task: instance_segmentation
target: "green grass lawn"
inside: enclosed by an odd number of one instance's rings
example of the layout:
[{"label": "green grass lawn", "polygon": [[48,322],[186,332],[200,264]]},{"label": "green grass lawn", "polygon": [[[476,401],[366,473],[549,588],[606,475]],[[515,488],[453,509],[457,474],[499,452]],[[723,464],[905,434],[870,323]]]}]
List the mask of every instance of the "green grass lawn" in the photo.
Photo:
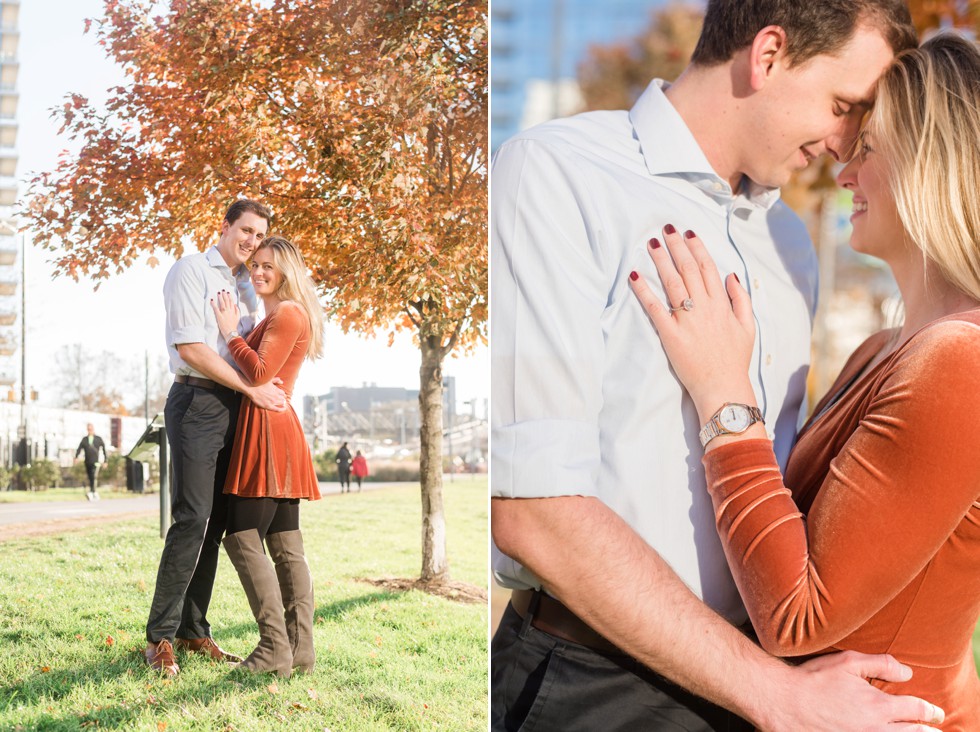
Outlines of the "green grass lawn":
[{"label": "green grass lawn", "polygon": [[973,638],[973,652],[978,673],[980,673],[980,624],[979,622],[975,630]]},{"label": "green grass lawn", "polygon": [[[415,577],[420,571],[420,498],[417,484],[333,497],[303,506],[302,523],[316,590],[315,642],[318,658],[315,672],[285,680],[236,671],[197,657],[178,656],[182,673],[172,681],[151,673],[143,666],[144,626],[162,544],[153,519],[106,524],[85,531],[0,543],[0,730],[242,730],[485,730],[487,726],[487,605],[462,604],[416,591],[391,593],[358,578]],[[445,483],[445,496],[452,578],[487,588],[487,484],[485,478]],[[214,634],[224,648],[245,655],[259,638],[236,574],[222,551],[210,616]]]},{"label": "green grass lawn", "polygon": [[[87,484],[86,487],[67,487],[49,488],[35,491],[17,490],[0,491],[0,504],[13,503],[72,501],[86,501]],[[139,496],[140,494],[128,491],[123,487],[118,488],[106,487],[99,487],[98,491],[100,499],[130,498]]]}]

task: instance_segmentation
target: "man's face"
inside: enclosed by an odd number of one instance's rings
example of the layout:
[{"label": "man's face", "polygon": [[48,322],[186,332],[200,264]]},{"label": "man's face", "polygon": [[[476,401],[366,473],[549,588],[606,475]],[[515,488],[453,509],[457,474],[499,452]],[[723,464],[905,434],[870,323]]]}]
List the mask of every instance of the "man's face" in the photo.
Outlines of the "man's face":
[{"label": "man's face", "polygon": [[778,62],[758,101],[758,138],[746,141],[746,149],[743,153],[743,172],[758,184],[780,187],[788,181],[793,172],[805,168],[811,160],[826,152],[839,161],[848,161],[856,143],[863,118],[873,103],[877,79],[893,59],[892,49],[877,30],[859,27],[849,42],[835,55],[819,55],[792,67],[787,67],[785,60]]},{"label": "man's face", "polygon": [[246,211],[239,216],[234,222],[230,223],[226,220],[222,222],[221,235],[217,246],[225,262],[233,269],[246,262],[256,247],[264,238],[268,229],[268,221],[259,215]]},{"label": "man's face", "polygon": [[94,435],[94,425],[88,423],[87,428],[87,432],[89,436]]}]

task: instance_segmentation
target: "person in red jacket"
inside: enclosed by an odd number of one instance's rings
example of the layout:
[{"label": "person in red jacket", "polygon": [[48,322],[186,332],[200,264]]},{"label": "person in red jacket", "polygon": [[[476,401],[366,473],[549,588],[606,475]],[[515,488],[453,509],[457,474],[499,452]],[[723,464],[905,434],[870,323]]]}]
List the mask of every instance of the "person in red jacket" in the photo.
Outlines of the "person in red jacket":
[{"label": "person in red jacket", "polygon": [[369,472],[366,459],[360,450],[358,450],[352,462],[351,469],[352,474],[355,478],[358,486],[358,492],[361,492],[362,480],[368,476]]}]

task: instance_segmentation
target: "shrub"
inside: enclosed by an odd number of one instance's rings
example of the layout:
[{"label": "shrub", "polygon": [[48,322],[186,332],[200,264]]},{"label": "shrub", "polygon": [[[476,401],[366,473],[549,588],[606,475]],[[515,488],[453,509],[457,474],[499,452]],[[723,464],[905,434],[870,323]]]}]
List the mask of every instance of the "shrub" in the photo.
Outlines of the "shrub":
[{"label": "shrub", "polygon": [[28,490],[41,490],[51,487],[55,487],[60,483],[61,473],[59,468],[55,462],[45,459],[38,459],[28,465],[15,467],[15,473]]}]

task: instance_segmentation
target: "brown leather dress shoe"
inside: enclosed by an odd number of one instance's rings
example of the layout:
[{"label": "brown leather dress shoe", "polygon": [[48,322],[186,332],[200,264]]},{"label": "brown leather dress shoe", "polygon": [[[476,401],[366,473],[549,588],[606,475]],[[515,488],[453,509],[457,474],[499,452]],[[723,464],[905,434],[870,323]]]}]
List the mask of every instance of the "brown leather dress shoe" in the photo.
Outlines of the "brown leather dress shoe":
[{"label": "brown leather dress shoe", "polygon": [[215,641],[210,637],[205,638],[189,639],[177,638],[175,641],[176,648],[192,653],[204,655],[216,661],[223,661],[233,663],[241,663],[243,659],[239,656],[225,651],[219,647]]},{"label": "brown leather dress shoe", "polygon": [[160,672],[169,677],[175,677],[179,671],[179,667],[175,660],[173,647],[168,639],[163,639],[156,643],[148,643],[145,652],[145,657],[148,664],[151,668]]}]

